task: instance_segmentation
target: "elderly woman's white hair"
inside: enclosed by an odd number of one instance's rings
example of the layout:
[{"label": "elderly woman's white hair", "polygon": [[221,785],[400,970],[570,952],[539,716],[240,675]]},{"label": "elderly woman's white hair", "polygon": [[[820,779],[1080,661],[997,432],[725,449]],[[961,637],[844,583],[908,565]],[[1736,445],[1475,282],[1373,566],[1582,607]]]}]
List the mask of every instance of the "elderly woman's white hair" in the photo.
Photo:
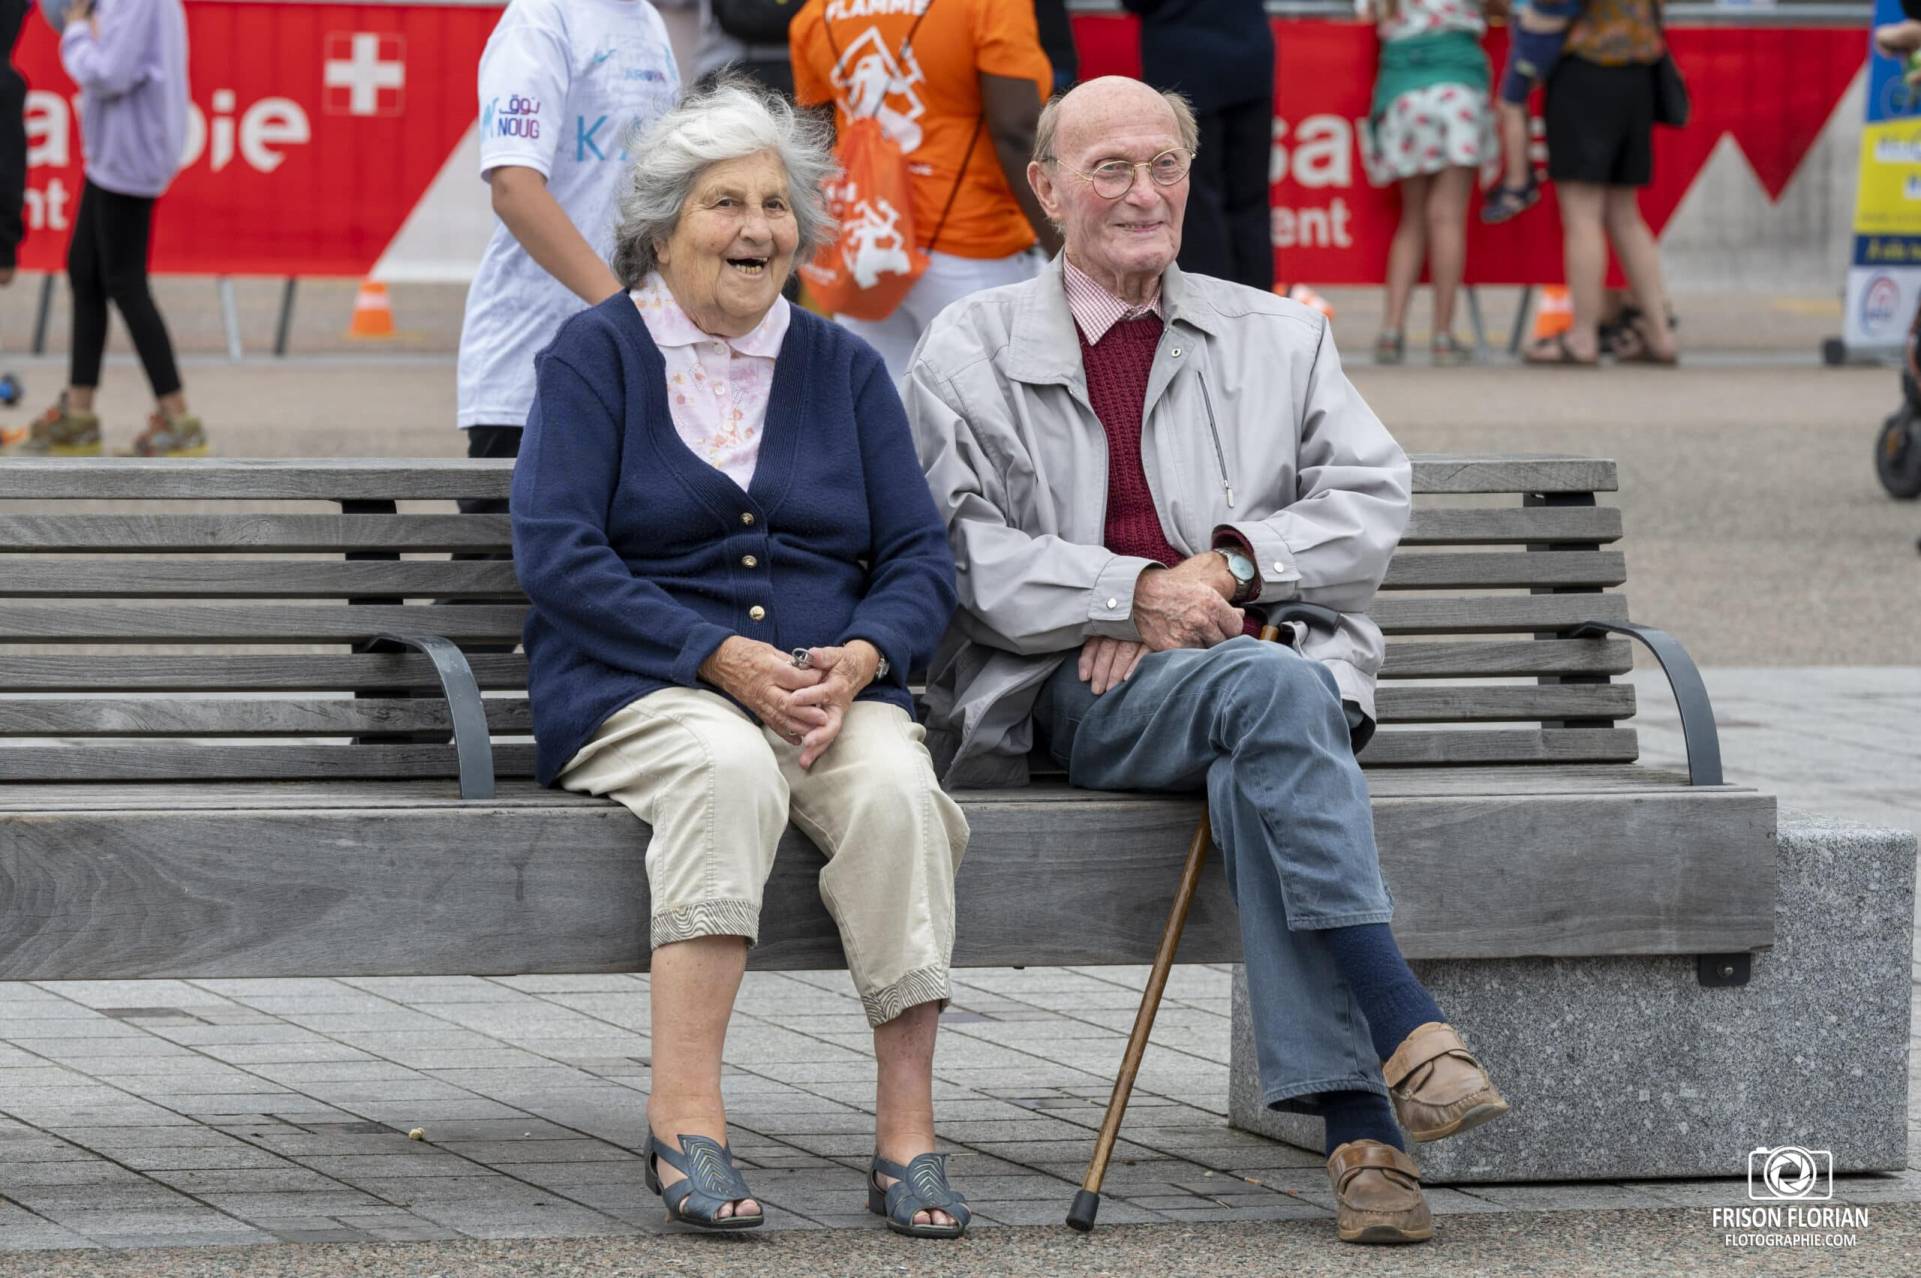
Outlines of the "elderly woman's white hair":
[{"label": "elderly woman's white hair", "polygon": [[656,246],[672,237],[688,194],[701,171],[712,165],[769,150],[779,157],[788,179],[790,204],[799,230],[795,263],[805,262],[833,229],[822,194],[822,182],[835,171],[825,124],[800,115],[788,100],[768,93],[739,78],[725,77],[708,89],[691,94],[627,144],[637,159],[619,199],[611,267],[623,288],[634,289],[656,265]]}]

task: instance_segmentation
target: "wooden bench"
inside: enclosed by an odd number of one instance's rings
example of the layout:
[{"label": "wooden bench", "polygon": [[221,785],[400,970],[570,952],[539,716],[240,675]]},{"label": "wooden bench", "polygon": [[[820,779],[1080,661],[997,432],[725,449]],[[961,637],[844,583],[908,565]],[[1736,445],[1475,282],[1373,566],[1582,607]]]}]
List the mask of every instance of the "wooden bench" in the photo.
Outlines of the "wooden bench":
[{"label": "wooden bench", "polygon": [[[190,462],[54,460],[0,463],[0,979],[633,971],[646,963],[645,829],[618,806],[535,786],[524,656],[513,653],[526,605],[506,559],[510,539],[507,516],[454,514],[453,499],[504,497],[510,464],[467,460]],[[1722,780],[1706,698],[1679,648],[1661,645],[1687,714],[1693,776],[1637,766],[1630,641],[1592,628],[1628,622],[1620,511],[1595,503],[1617,478],[1604,459],[1427,457],[1415,460],[1416,513],[1373,612],[1391,639],[1378,702],[1382,728],[1365,751],[1383,865],[1397,900],[1396,931],[1411,958],[1703,954],[1702,981],[1735,984],[1775,933],[1775,800]],[[1151,957],[1199,801],[1085,792],[1047,783],[1018,791],[961,793],[975,836],[960,878],[959,965],[1144,963]],[[839,943],[812,883],[820,856],[791,831],[774,870],[755,967],[838,967]],[[1238,936],[1216,861],[1187,926],[1184,961],[1236,959]]]}]

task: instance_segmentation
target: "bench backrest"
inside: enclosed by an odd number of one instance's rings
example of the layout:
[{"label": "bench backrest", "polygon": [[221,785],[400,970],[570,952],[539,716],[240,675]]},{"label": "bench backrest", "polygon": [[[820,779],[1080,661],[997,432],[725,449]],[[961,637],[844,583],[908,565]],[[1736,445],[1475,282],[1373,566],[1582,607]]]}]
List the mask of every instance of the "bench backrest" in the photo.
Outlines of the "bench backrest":
[{"label": "bench backrest", "polygon": [[[454,777],[459,769],[432,663],[419,653],[380,651],[374,637],[391,632],[445,635],[467,650],[485,701],[499,777],[530,776],[533,760],[525,658],[513,652],[527,605],[512,571],[508,516],[456,513],[454,499],[504,499],[512,463],[471,460],[168,462],[75,459],[0,463],[0,781],[148,781]],[[1594,502],[1617,485],[1613,462],[1593,459],[1416,457],[1414,516],[1372,613],[1390,638],[1378,704],[1382,728],[1362,755],[1368,767],[1632,762],[1634,690],[1609,680],[1633,667],[1626,641],[1567,637],[1582,621],[1626,621],[1620,511]]]}]

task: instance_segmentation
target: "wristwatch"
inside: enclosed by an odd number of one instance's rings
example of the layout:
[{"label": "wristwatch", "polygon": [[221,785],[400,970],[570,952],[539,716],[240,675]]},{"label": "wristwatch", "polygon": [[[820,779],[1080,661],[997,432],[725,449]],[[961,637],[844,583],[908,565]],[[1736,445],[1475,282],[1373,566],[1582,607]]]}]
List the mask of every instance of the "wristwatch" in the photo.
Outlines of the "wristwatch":
[{"label": "wristwatch", "polygon": [[1221,555],[1236,584],[1234,592],[1229,602],[1238,604],[1253,596],[1258,578],[1257,571],[1251,558],[1240,550],[1227,547],[1217,547],[1216,552]]},{"label": "wristwatch", "polygon": [[878,682],[887,678],[891,667],[888,659],[884,653],[879,653],[877,664],[873,678],[873,682]]}]

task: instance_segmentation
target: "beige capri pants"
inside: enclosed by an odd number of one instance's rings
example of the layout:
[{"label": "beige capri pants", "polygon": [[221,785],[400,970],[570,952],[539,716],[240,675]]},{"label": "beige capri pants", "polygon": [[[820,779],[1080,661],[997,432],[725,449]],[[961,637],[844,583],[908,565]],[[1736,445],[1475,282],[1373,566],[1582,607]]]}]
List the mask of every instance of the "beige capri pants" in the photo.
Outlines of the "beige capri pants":
[{"label": "beige capri pants", "polygon": [[557,783],[567,790],[615,799],[653,828],[645,863],[652,899],[651,946],[711,935],[737,935],[756,942],[763,889],[790,818],[826,855],[819,893],[838,926],[849,969],[871,1025],[881,1025],[917,1004],[950,998],[949,968],[954,938],[954,879],[970,834],[960,807],[939,787],[921,727],[899,706],[877,702],[853,702],[833,745],[806,771],[798,765],[801,750],[714,691],[671,687],[643,696],[610,716],[564,769]]}]

